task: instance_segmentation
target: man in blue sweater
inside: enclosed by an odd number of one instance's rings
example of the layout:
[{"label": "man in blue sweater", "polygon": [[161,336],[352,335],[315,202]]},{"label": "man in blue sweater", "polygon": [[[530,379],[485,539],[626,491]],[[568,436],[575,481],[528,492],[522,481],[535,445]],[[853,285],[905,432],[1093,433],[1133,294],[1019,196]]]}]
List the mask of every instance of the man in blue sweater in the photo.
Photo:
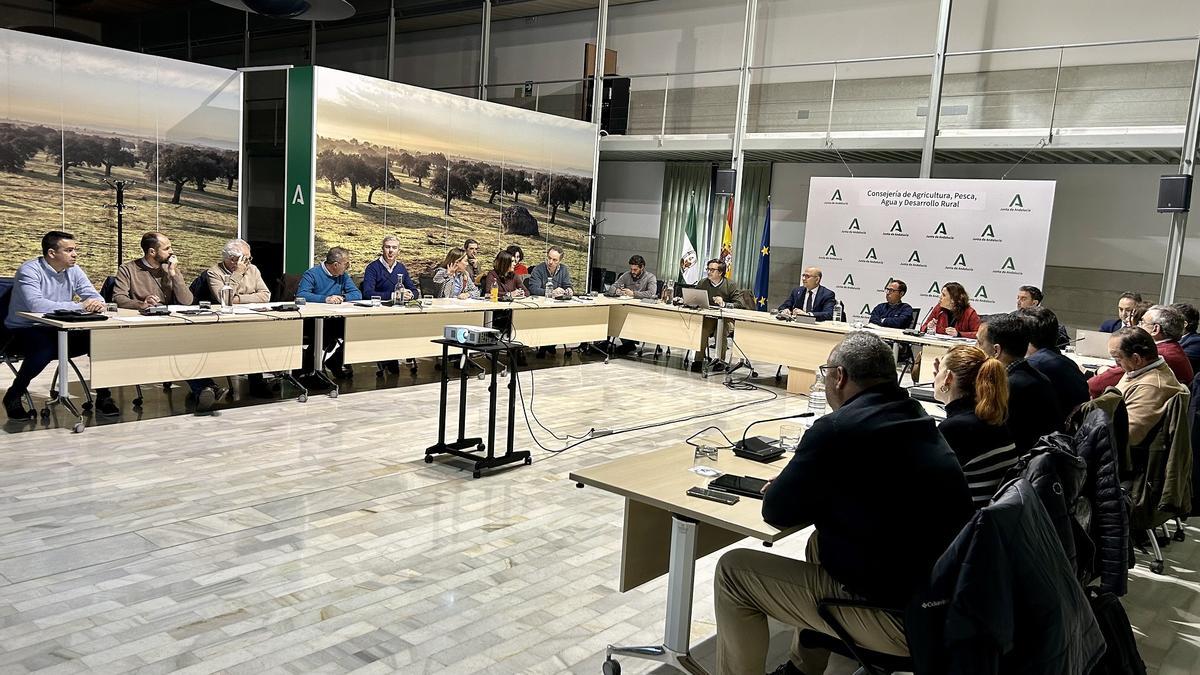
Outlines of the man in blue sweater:
[{"label": "man in blue sweater", "polygon": [[[332,247],[328,252],[324,263],[315,266],[304,273],[298,284],[296,296],[312,303],[337,304],[362,300],[362,294],[353,282],[348,272],[350,268],[349,252],[341,247]],[[344,353],[340,346],[344,333],[344,319],[327,317],[324,321],[324,350],[322,359],[337,379],[352,378],[352,370],[344,365]],[[305,350],[303,372],[309,373],[320,369],[314,367],[312,350]],[[312,335],[306,323],[305,344],[312,345]]]},{"label": "man in blue sweater", "polygon": [[406,301],[416,297],[418,290],[415,281],[408,272],[404,264],[398,260],[399,239],[389,235],[382,241],[380,257],[373,261],[365,268],[361,294],[365,297],[379,296],[384,300],[390,300],[398,285],[402,291],[402,300]]},{"label": "man in blue sweater", "polygon": [[885,302],[880,304],[873,308],[869,320],[870,324],[889,328],[904,329],[910,328],[914,312],[913,308],[902,300],[907,290],[906,282],[893,278],[887,285],[885,289]]}]

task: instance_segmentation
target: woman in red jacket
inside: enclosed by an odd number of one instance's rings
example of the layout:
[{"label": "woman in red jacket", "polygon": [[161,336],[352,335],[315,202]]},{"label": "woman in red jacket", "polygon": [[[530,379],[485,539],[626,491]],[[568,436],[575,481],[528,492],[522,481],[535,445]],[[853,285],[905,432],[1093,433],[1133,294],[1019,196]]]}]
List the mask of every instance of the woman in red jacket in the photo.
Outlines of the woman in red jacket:
[{"label": "woman in red jacket", "polygon": [[928,326],[933,325],[936,333],[950,336],[975,339],[981,322],[978,313],[971,307],[969,298],[963,286],[956,282],[948,282],[942,286],[938,305],[932,311],[920,328],[921,332],[927,332]]}]

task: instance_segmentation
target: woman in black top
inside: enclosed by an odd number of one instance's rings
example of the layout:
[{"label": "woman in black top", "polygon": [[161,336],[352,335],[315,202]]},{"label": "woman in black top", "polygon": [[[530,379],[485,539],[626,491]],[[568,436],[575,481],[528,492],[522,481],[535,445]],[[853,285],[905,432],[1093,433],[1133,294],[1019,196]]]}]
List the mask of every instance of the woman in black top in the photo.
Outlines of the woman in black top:
[{"label": "woman in black top", "polygon": [[947,416],[938,428],[957,456],[966,478],[976,509],[987,505],[1007,471],[1018,460],[1018,453],[1005,423],[1008,413],[1008,379],[1005,367],[999,360],[988,356],[978,347],[965,345],[952,348],[943,359],[934,361],[934,396],[945,405]]}]

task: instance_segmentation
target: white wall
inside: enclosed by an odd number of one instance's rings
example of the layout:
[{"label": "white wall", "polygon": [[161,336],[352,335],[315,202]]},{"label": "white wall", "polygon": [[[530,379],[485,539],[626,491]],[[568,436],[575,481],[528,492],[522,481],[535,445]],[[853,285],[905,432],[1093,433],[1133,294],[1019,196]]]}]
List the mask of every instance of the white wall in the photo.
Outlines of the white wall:
[{"label": "white wall", "polygon": [[600,162],[599,188],[596,219],[605,221],[597,227],[600,237],[610,235],[658,238],[665,164],[661,162]]}]

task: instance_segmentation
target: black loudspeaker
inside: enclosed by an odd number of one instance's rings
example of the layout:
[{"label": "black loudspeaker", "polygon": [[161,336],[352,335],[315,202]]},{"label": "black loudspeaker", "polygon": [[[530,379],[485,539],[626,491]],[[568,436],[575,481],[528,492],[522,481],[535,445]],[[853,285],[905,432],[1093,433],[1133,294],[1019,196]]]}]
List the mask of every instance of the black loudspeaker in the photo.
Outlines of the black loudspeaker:
[{"label": "black loudspeaker", "polygon": [[[601,113],[601,129],[611,135],[623,135],[627,132],[629,113],[630,89],[630,78],[606,77],[603,81],[602,106]],[[594,85],[594,78],[589,77],[585,88],[582,120],[591,121],[591,110]]]},{"label": "black loudspeaker", "polygon": [[737,171],[733,169],[719,169],[716,171],[715,186],[714,190],[717,195],[734,195],[737,177]]},{"label": "black loudspeaker", "polygon": [[1157,212],[1187,212],[1189,208],[1192,186],[1192,175],[1165,175],[1160,177],[1157,208]]}]

